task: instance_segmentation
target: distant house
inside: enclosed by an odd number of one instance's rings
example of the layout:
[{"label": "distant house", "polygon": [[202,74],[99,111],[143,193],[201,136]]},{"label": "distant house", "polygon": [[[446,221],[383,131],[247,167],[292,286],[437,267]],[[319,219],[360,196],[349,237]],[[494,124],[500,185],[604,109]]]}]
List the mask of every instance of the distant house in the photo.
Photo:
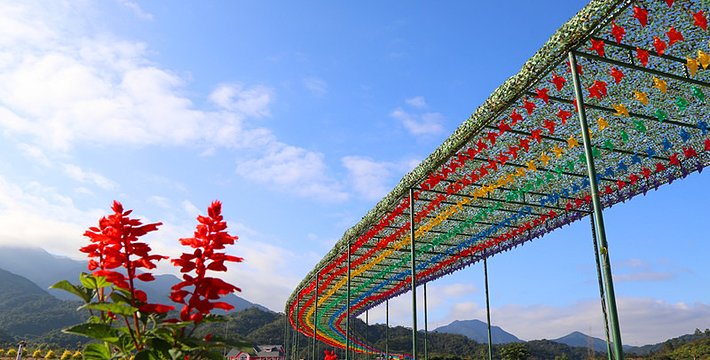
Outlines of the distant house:
[{"label": "distant house", "polygon": [[285,360],[285,352],[282,345],[258,345],[250,349],[239,349],[235,348],[229,351],[229,352],[226,356],[227,360]]}]

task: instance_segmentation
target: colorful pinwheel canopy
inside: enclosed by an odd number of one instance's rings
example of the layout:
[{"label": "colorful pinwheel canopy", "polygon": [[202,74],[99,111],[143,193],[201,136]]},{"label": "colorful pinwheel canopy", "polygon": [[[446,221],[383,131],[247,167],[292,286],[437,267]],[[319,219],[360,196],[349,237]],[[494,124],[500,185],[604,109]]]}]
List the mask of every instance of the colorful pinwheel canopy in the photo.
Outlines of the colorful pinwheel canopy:
[{"label": "colorful pinwheel canopy", "polygon": [[[707,22],[708,4],[701,1],[593,1],[559,30],[525,65],[519,73],[500,86],[438,149],[410,173],[355,226],[351,228],[296,288],[285,306],[292,327],[311,337],[317,328],[317,340],[342,348],[346,342],[345,321],[349,310],[351,317],[411,289],[411,250],[413,241],[416,261],[415,281],[420,284],[446,275],[499,252],[506,251],[584,217],[591,211],[591,196],[581,129],[577,117],[578,106],[585,107],[602,206],[609,207],[670,183],[710,164],[710,110],[705,96],[710,93],[710,52]],[[570,52],[575,56],[583,94],[581,103],[576,101],[568,58]],[[376,354],[382,351],[353,336],[351,346],[357,351]]]}]

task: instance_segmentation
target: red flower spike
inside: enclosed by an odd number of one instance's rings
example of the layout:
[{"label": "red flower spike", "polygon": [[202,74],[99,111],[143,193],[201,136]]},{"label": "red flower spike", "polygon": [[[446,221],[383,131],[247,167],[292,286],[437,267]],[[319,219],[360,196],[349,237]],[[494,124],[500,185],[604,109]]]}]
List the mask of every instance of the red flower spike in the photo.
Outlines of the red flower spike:
[{"label": "red flower spike", "polygon": [[708,22],[706,17],[705,16],[703,11],[702,10],[698,12],[693,14],[694,21],[694,25],[699,27],[703,29],[703,30],[707,30]]},{"label": "red flower spike", "polygon": [[646,50],[637,47],[637,51],[636,55],[637,57],[641,62],[644,67],[648,65],[649,56],[649,52]]},{"label": "red flower spike", "polygon": [[561,120],[562,124],[565,125],[568,118],[570,118],[572,114],[570,112],[563,110],[559,110],[559,111],[557,115]]},{"label": "red flower spike", "polygon": [[522,121],[523,119],[521,115],[517,113],[516,109],[513,109],[511,115],[511,120],[512,118],[511,125],[515,125],[518,121]]},{"label": "red flower spike", "polygon": [[656,36],[654,36],[653,39],[653,45],[659,55],[663,55],[664,52],[667,46],[665,42]]},{"label": "red flower spike", "polygon": [[545,127],[550,133],[550,135],[554,135],[555,127],[556,123],[550,120],[546,119],[545,119],[543,123],[543,127]]},{"label": "red flower spike", "polygon": [[531,115],[534,109],[535,109],[535,105],[534,103],[529,101],[526,99],[524,99],[524,104],[523,106],[526,110],[528,115]]},{"label": "red flower spike", "polygon": [[[152,255],[150,247],[145,243],[139,241],[140,237],[157,230],[162,223],[143,224],[139,219],[130,218],[131,210],[124,211],[122,204],[115,200],[112,205],[113,214],[100,218],[98,227],[91,227],[83,234],[90,239],[91,244],[80,249],[80,251],[86,253],[90,259],[88,267],[94,276],[103,276],[116,287],[128,291],[131,305],[140,306],[147,302],[146,294],[135,287],[135,280],[152,281],[153,277],[149,273],[138,274],[139,269],[152,269],[156,267],[155,262],[168,257],[157,255]],[[120,271],[113,270],[121,267]]]},{"label": "red flower spike", "polygon": [[603,40],[601,40],[591,39],[591,47],[588,49],[591,50],[596,51],[598,55],[604,57],[605,55],[604,48],[605,44]]},{"label": "red flower spike", "polygon": [[[183,253],[181,257],[171,260],[174,265],[180,268],[183,275],[183,281],[173,286],[170,298],[177,303],[183,304],[180,314],[181,321],[191,321],[198,323],[214,309],[231,310],[233,306],[216,300],[225,295],[242,290],[218,278],[206,276],[208,271],[226,271],[225,262],[242,262],[242,258],[230,255],[220,251],[225,249],[226,245],[233,245],[239,237],[230,235],[227,231],[227,225],[221,213],[222,209],[220,201],[214,201],[208,209],[208,216],[197,216],[198,224],[192,238],[179,239],[181,243],[194,249],[193,253]],[[189,274],[194,272],[194,276]]]},{"label": "red flower spike", "polygon": [[618,69],[614,67],[611,67],[610,74],[614,79],[616,84],[617,84],[621,81],[624,76],[623,72]]},{"label": "red flower spike", "polygon": [[536,98],[543,100],[547,105],[549,102],[548,88],[543,88],[541,89],[536,89]]},{"label": "red flower spike", "polygon": [[624,36],[626,32],[624,28],[620,26],[618,26],[613,20],[612,23],[612,34],[614,37],[617,43],[621,43]]},{"label": "red flower spike", "polygon": [[642,26],[644,27],[647,25],[648,21],[648,11],[645,9],[634,5],[633,10],[633,17],[637,19]]},{"label": "red flower spike", "polygon": [[679,41],[684,41],[684,39],[683,35],[672,26],[671,26],[669,30],[666,33],[669,39],[668,44],[670,46]]},{"label": "red flower spike", "polygon": [[553,72],[552,75],[552,81],[551,81],[555,86],[558,91],[562,91],[561,90],[566,82],[566,80],[564,77],[560,76]]}]

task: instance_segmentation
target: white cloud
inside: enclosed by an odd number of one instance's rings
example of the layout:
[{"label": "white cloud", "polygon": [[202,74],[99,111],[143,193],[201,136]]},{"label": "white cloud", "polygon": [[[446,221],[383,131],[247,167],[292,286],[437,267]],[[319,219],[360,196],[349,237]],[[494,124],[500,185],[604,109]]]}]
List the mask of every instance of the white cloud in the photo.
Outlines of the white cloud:
[{"label": "white cloud", "polygon": [[404,127],[413,135],[429,135],[438,134],[444,131],[443,123],[445,118],[439,113],[433,112],[429,112],[418,114],[410,113],[398,107],[390,113],[390,116],[401,122]]},{"label": "white cloud", "polygon": [[35,162],[40,164],[44,166],[51,166],[51,162],[44,152],[41,148],[36,146],[24,143],[18,144],[18,149],[24,154]]},{"label": "white cloud", "polygon": [[405,161],[396,163],[394,162],[380,162],[368,158],[356,156],[346,156],[341,159],[342,164],[348,171],[348,178],[352,185],[353,189],[367,200],[375,200],[380,198],[387,194],[392,188],[396,179],[392,177],[401,176],[406,172],[412,169],[419,162]]},{"label": "white cloud", "polygon": [[250,117],[264,117],[270,114],[268,107],[273,97],[272,91],[268,88],[264,86],[256,86],[248,89],[239,84],[221,84],[209,95],[209,99],[215,104],[227,110]]},{"label": "white cloud", "polygon": [[138,18],[144,20],[153,20],[153,15],[149,13],[144,11],[136,2],[128,0],[118,0],[119,3],[127,8]]},{"label": "white cloud", "polygon": [[333,201],[342,201],[347,199],[348,194],[341,189],[340,185],[328,179],[323,154],[311,152],[301,148],[279,143],[272,143],[262,157],[240,161],[237,165],[237,173],[246,178],[262,183],[269,184],[285,191],[303,196],[314,197],[322,200]]},{"label": "white cloud", "polygon": [[82,169],[80,166],[73,164],[63,164],[62,169],[64,173],[69,177],[73,179],[82,183],[91,183],[103,189],[108,190],[115,189],[117,186],[117,184],[104,176],[92,171]]},{"label": "white cloud", "polygon": [[418,109],[422,109],[427,107],[427,104],[425,98],[421,96],[418,96],[413,98],[407,99],[405,101],[406,103],[411,106]]},{"label": "white cloud", "polygon": [[303,79],[303,84],[306,89],[314,96],[318,97],[322,97],[327,94],[328,88],[327,83],[323,80],[319,78],[315,77],[308,77]]},{"label": "white cloud", "polygon": [[[642,345],[658,343],[667,339],[690,333],[696,328],[706,328],[710,320],[710,305],[701,303],[688,304],[680,303],[673,304],[651,298],[617,298],[617,303],[623,343],[631,345]],[[508,305],[501,307],[493,307],[491,311],[492,324],[500,327],[524,340],[547,338],[552,339],[564,336],[573,331],[580,331],[599,338],[605,338],[599,300],[588,300],[565,306],[530,305],[532,306]],[[471,319],[485,319],[485,308],[473,302],[462,302],[453,306],[450,314],[436,326],[444,325],[454,320]]]}]

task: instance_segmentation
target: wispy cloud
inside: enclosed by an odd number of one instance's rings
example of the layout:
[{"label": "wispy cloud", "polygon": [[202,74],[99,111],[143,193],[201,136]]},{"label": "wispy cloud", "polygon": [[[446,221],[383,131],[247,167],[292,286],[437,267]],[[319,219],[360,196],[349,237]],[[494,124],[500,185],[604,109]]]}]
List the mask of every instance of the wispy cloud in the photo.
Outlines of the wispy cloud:
[{"label": "wispy cloud", "polygon": [[270,115],[269,105],[273,97],[273,91],[264,86],[257,86],[250,88],[245,88],[239,84],[221,84],[209,95],[209,99],[214,103],[222,108],[242,115],[254,117],[262,117]]},{"label": "wispy cloud", "polygon": [[368,200],[374,200],[380,198],[388,193],[394,185],[396,180],[395,175],[401,176],[412,168],[412,162],[406,161],[400,163],[376,161],[365,157],[353,156],[348,156],[341,159],[343,165],[348,171],[348,178],[356,192]]},{"label": "wispy cloud", "polygon": [[418,109],[423,109],[427,107],[426,99],[422,96],[415,96],[417,97],[410,98],[405,100],[406,103],[412,107]]},{"label": "wispy cloud", "polygon": [[326,82],[322,79],[315,77],[308,77],[303,79],[303,86],[314,96],[318,97],[322,97],[326,95],[328,91],[328,86]]},{"label": "wispy cloud", "polygon": [[399,107],[390,113],[390,116],[397,120],[413,135],[434,135],[443,132],[444,128],[443,126],[444,118],[440,113],[433,112],[417,113],[411,113]]},{"label": "wispy cloud", "polygon": [[63,164],[62,169],[65,175],[73,179],[82,183],[90,183],[95,185],[103,189],[108,190],[115,189],[117,186],[117,184],[104,176],[98,173],[88,170],[84,170],[79,166],[75,164]]},{"label": "wispy cloud", "polygon": [[153,15],[143,10],[135,1],[125,0],[118,0],[119,3],[127,8],[138,18],[144,20],[153,20]]}]

